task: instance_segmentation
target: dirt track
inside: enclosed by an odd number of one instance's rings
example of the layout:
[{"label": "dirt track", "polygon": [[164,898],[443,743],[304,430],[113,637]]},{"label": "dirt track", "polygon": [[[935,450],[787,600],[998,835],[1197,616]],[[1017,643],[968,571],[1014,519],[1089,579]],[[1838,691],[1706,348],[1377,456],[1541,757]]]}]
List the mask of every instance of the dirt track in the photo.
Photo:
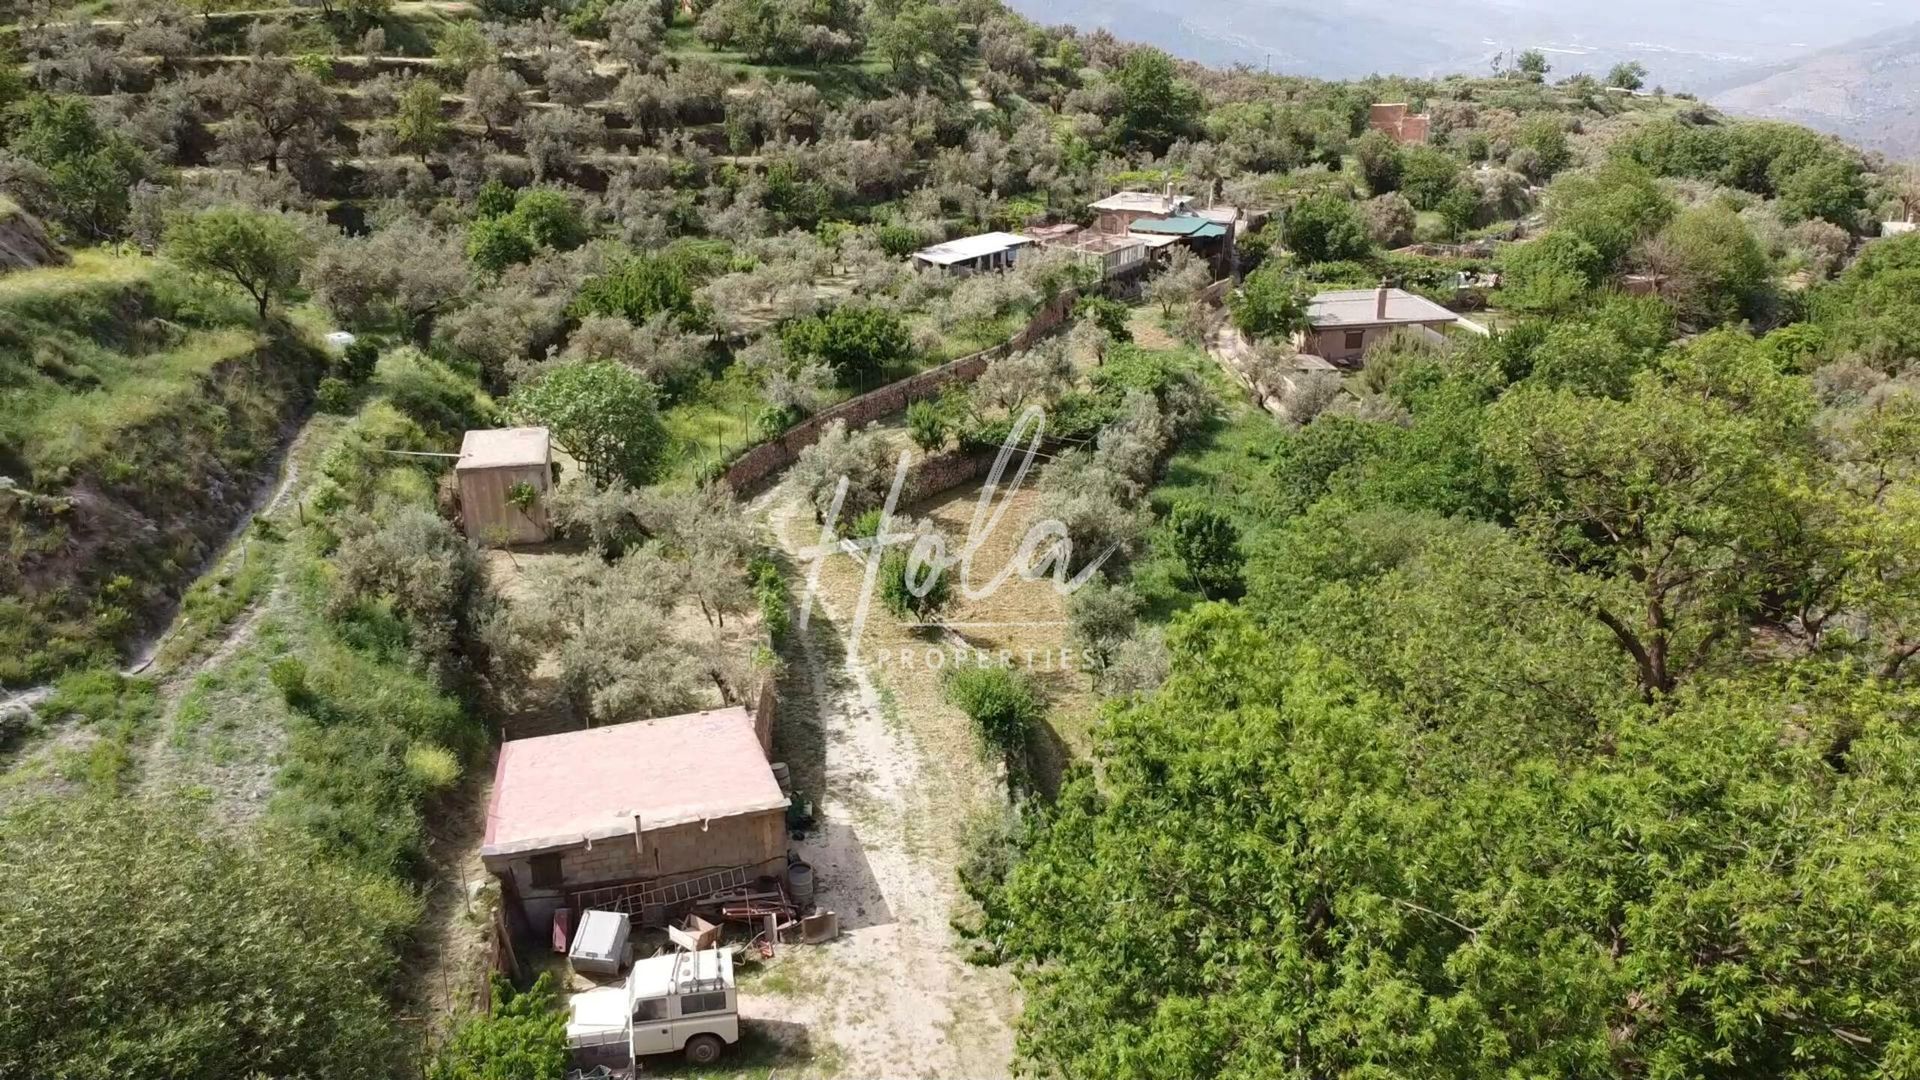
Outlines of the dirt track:
[{"label": "dirt track", "polygon": [[[788,652],[777,751],[789,757],[798,788],[816,800],[819,828],[794,847],[816,869],[819,903],[840,913],[842,936],[824,947],[794,947],[776,961],[768,978],[742,992],[741,1011],[777,1039],[803,1041],[813,1060],[798,1071],[860,1077],[1001,1077],[1009,1073],[1016,992],[1005,971],[972,965],[949,922],[963,902],[955,873],[967,819],[1004,803],[1003,781],[981,762],[962,718],[948,710],[898,708],[892,692],[864,662],[850,659],[846,629],[859,577],[853,561],[841,556],[829,570],[809,628]],[[812,520],[789,494],[778,490],[758,502],[788,554],[816,541]],[[880,614],[870,619],[869,639],[901,632]]]}]

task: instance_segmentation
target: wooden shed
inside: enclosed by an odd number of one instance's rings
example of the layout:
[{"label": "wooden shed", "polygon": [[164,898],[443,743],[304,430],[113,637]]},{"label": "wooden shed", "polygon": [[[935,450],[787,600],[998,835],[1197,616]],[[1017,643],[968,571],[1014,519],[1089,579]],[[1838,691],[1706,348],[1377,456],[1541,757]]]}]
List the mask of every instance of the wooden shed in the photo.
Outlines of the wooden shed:
[{"label": "wooden shed", "polygon": [[[545,501],[552,484],[552,454],[549,430],[543,427],[467,431],[455,469],[459,481],[462,521],[469,538],[485,543],[537,543],[549,539],[550,530]],[[533,498],[523,506],[515,497],[530,488]]]}]

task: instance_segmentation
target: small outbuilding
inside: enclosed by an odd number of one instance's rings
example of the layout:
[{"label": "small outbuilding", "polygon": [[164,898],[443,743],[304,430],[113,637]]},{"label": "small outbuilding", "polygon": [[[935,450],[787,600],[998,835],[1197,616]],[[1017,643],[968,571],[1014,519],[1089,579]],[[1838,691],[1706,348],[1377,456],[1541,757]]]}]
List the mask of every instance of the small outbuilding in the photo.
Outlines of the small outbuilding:
[{"label": "small outbuilding", "polygon": [[1009,232],[992,232],[960,238],[922,249],[912,256],[916,262],[954,273],[973,273],[1001,271],[1014,266],[1022,249],[1035,242],[1031,237]]},{"label": "small outbuilding", "polygon": [[538,543],[547,540],[551,533],[545,502],[552,483],[552,451],[549,431],[544,426],[467,431],[455,469],[459,485],[463,526],[469,538],[486,543]]},{"label": "small outbuilding", "polygon": [[736,707],[510,741],[500,747],[481,855],[485,867],[501,880],[508,907],[543,935],[557,908],[607,908],[643,914],[646,894],[682,883],[724,879],[737,882],[785,870],[787,797],[776,780],[747,710]]},{"label": "small outbuilding", "polygon": [[[1308,315],[1311,326],[1298,343],[1301,351],[1338,364],[1359,361],[1373,344],[1398,330],[1411,329],[1439,338],[1444,329],[1464,322],[1454,312],[1420,296],[1383,285],[1376,289],[1340,290],[1320,293],[1311,299]],[[1465,328],[1476,331],[1481,328],[1470,325]]]}]

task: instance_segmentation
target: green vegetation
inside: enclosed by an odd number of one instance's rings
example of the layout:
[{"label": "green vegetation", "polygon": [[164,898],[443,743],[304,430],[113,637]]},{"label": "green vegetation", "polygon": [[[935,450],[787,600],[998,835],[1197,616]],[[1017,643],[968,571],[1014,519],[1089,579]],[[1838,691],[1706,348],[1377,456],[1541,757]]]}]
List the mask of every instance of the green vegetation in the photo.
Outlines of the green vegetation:
[{"label": "green vegetation", "polygon": [[258,318],[265,320],[270,303],[298,283],[306,253],[306,242],[295,227],[273,214],[232,209],[215,209],[175,220],[167,229],[163,249],[167,257],[191,272],[242,288],[254,301]]},{"label": "green vegetation", "polygon": [[658,416],[656,391],[649,383],[621,365],[603,362],[567,365],[555,368],[520,390],[510,402],[510,409],[527,423],[548,426],[557,445],[582,464],[590,478],[605,483],[617,478],[640,486],[654,479],[667,448],[667,433]]},{"label": "green vegetation", "polygon": [[1044,701],[1025,674],[1009,667],[987,666],[954,669],[947,677],[944,689],[948,700],[968,717],[985,751],[999,755],[1008,767],[1010,780],[1021,775],[1027,750],[1045,713]]},{"label": "green vegetation", "polygon": [[[1912,976],[1894,943],[1908,932],[1904,847],[1893,839],[1910,826],[1911,781],[1893,762],[1914,751],[1900,722],[1870,716],[1898,703],[1875,690],[1824,685],[1690,697],[1657,714],[1630,712],[1606,724],[1609,751],[1555,763],[1534,736],[1511,750],[1430,733],[1348,666],[1309,647],[1280,650],[1250,612],[1209,606],[1173,633],[1174,674],[1151,702],[1115,714],[1098,788],[1089,774],[1072,781],[1007,878],[1001,944],[1027,962],[1026,1046],[1063,1075],[1256,1075],[1295,1061],[1331,1072],[1381,1068],[1464,1076],[1687,1068],[1705,1053],[1781,1072],[1809,1066],[1852,1075],[1863,1047],[1899,1043],[1914,1022],[1897,989]],[[1779,715],[1812,698],[1826,717],[1803,742],[1781,741]],[[1853,723],[1847,780],[1835,783],[1824,738]],[[1264,898],[1259,915],[1195,921],[1198,913],[1240,910],[1250,894]],[[1773,921],[1767,913],[1811,903],[1817,918]],[[1251,1025],[1275,1033],[1271,1041],[1234,1038]],[[1638,1019],[1623,1040],[1617,1023],[1623,1009]],[[1163,1048],[1149,1060],[1132,1057],[1142,1044]]]},{"label": "green vegetation", "polygon": [[[1109,707],[1097,764],[1026,824],[1009,863],[983,886],[982,944],[1021,973],[1024,1051],[1035,1067],[1068,1075],[1256,1075],[1295,1061],[1314,1072],[1440,1070],[1451,1076],[1683,1070],[1713,1058],[1761,1069],[1870,1073],[1861,1052],[1911,1039],[1916,1017],[1892,1003],[1907,972],[1877,944],[1906,935],[1912,893],[1898,865],[1914,786],[1903,761],[1912,715],[1905,519],[1920,457],[1907,433],[1919,398],[1859,357],[1913,356],[1897,328],[1858,319],[1919,257],[1920,241],[1887,241],[1811,301],[1818,318],[1759,337],[1735,328],[1674,342],[1687,310],[1653,298],[1574,298],[1564,314],[1443,350],[1406,341],[1373,352],[1339,408],[1290,433],[1243,407],[1202,428],[1173,459],[1155,495],[1154,555],[1132,567],[1149,623],[1170,621],[1156,690]],[[1128,628],[1129,605],[1120,585],[1073,605],[1076,639],[1102,654],[1101,684],[1128,688],[1156,631]],[[1230,522],[1243,539],[1245,599],[1209,605],[1191,569]],[[1713,303],[1743,303],[1738,276],[1700,286]],[[1259,917],[1193,920],[1263,896]],[[1840,346],[1829,333],[1845,323],[1864,333]],[[1816,920],[1777,918],[1807,902]],[[1249,1023],[1276,1039],[1235,1040]]]},{"label": "green vegetation", "polygon": [[560,1075],[567,1067],[566,1018],[550,974],[543,974],[523,993],[496,977],[492,990],[492,1004],[487,1014],[470,1018],[460,1026],[446,1047],[438,1053],[426,1072],[427,1080],[518,1080],[523,1077],[551,1077]]},{"label": "green vegetation", "polygon": [[319,353],[286,323],[256,326],[247,307],[160,271],[150,260],[83,252],[72,267],[27,272],[0,279],[0,375],[10,387],[0,408],[0,465],[22,485],[0,507],[16,558],[0,571],[0,683],[37,680],[72,665],[106,660],[139,633],[220,541],[263,472],[288,416],[298,410],[320,369]]},{"label": "green vegetation", "polygon": [[[984,754],[1005,764],[1011,798],[980,816],[961,880],[975,958],[1021,982],[1017,1070],[1058,1077],[1852,1077],[1912,1072],[1912,657],[1920,651],[1920,239],[1877,240],[1920,196],[1909,175],[1793,126],[1733,120],[1534,49],[1492,75],[1343,83],[1219,70],[1013,14],[994,0],[712,0],[190,10],[173,0],[95,0],[8,28],[0,56],[0,215],[45,220],[73,265],[0,274],[0,683],[51,683],[7,781],[0,859],[0,1069],[30,1075],[555,1080],[564,1056],[552,984],[497,989],[487,1018],[450,1023],[444,1040],[399,1021],[437,817],[455,813],[532,672],[579,723],[613,723],[751,699],[791,633],[793,570],[714,481],[734,456],[854,394],[1021,335],[973,380],[914,404],[905,431],[924,454],[984,451],[1045,410],[1046,456],[1028,510],[1060,526],[1037,555],[1094,582],[1065,600],[1058,638],[1087,669],[1032,674],[989,666],[953,672],[942,688]],[[1171,192],[1271,224],[1235,232],[1232,377],[1200,349],[1218,340],[1218,267],[1182,247],[1133,287],[1045,244],[1002,274],[917,268],[911,254],[986,230],[1087,223],[1091,202],[1121,189]],[[453,523],[447,458],[467,430],[515,422],[550,426],[564,471],[551,491],[517,487],[560,531],[507,604]],[[1383,281],[1461,310],[1490,309],[1495,335],[1391,335],[1350,372],[1315,370],[1293,353],[1310,297]],[[844,476],[846,535],[870,535],[902,445],[897,431],[826,424],[787,472],[824,516]],[[311,407],[290,499],[182,596],[186,581],[230,540],[276,452]],[[903,620],[929,621],[969,600],[920,589],[905,550],[881,559],[882,602]],[[833,1047],[752,1036],[729,1071],[832,1071]],[[1400,100],[1432,121],[1415,146],[1369,129],[1370,106]],[[174,604],[183,613],[148,680],[115,672]],[[332,330],[360,335],[337,355],[316,346]]]},{"label": "green vegetation", "polygon": [[400,886],[316,857],[308,844],[271,830],[240,840],[185,806],[79,799],[15,805],[0,816],[0,861],[9,867],[9,887],[0,898],[0,983],[10,1004],[0,1019],[0,1054],[25,1076],[169,1075],[240,1079],[260,1075],[312,1075],[318,1062],[333,1076],[386,1076],[406,1045],[383,991],[396,975],[396,946],[417,912],[417,902]]},{"label": "green vegetation", "polygon": [[1291,272],[1278,262],[1269,262],[1251,274],[1228,300],[1234,324],[1244,333],[1253,338],[1286,341],[1296,333],[1308,329],[1308,310],[1311,294],[1299,276]]},{"label": "green vegetation", "polygon": [[842,384],[869,385],[901,367],[908,358],[911,346],[907,329],[899,315],[877,309],[843,306],[819,316],[812,316],[789,323],[781,330],[781,344],[787,357],[800,364],[817,363],[828,366]]}]

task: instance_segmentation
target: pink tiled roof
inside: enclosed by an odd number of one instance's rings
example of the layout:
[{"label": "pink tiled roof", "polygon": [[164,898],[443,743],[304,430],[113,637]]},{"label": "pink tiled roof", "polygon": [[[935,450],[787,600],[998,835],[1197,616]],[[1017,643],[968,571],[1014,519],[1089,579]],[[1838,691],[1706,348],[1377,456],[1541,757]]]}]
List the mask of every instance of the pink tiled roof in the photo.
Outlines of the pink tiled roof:
[{"label": "pink tiled roof", "polygon": [[774,778],[745,709],[737,707],[506,742],[500,749],[482,852],[485,856],[544,850],[633,833],[636,814],[645,830],[785,808],[788,802]]}]

